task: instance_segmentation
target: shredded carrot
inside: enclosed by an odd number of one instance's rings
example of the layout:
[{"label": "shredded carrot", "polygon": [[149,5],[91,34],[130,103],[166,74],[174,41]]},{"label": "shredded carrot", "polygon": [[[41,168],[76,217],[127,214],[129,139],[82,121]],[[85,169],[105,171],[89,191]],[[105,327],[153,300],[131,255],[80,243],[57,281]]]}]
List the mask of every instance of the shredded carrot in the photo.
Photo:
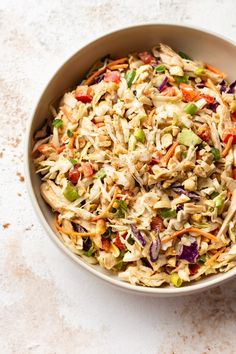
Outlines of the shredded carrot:
[{"label": "shredded carrot", "polygon": [[213,241],[218,241],[217,237],[212,234],[205,231],[204,230],[193,227],[189,227],[191,228],[185,228],[175,232],[173,234],[163,238],[161,241],[163,243],[167,242],[173,239],[186,233],[190,233],[191,232],[196,233],[207,238],[212,240]]},{"label": "shredded carrot", "polygon": [[99,215],[95,216],[90,219],[90,221],[96,221],[100,219],[105,218],[108,216],[110,208],[112,207],[115,200],[119,191],[119,190],[117,187],[114,192],[113,197],[111,201],[105,210]]},{"label": "shredded carrot", "polygon": [[221,157],[224,158],[229,152],[233,142],[234,138],[234,137],[231,136],[228,140],[226,145],[224,149],[221,154]]},{"label": "shredded carrot", "polygon": [[205,265],[208,265],[212,263],[217,260],[217,259],[221,253],[223,253],[226,248],[227,247],[224,247],[222,248],[218,251],[210,258],[205,262]]},{"label": "shredded carrot", "polygon": [[226,77],[224,76],[226,76],[224,72],[223,72],[217,68],[209,64],[205,64],[205,67],[209,70],[217,74],[218,74],[224,78]]},{"label": "shredded carrot", "polygon": [[76,121],[68,111],[65,106],[64,106],[60,107],[60,108],[63,113],[67,118],[69,120],[73,123],[76,123]]},{"label": "shredded carrot", "polygon": [[126,57],[122,58],[112,61],[105,66],[108,68],[110,68],[112,66],[125,63],[125,61],[126,63],[128,59],[129,58]]},{"label": "shredded carrot", "polygon": [[206,82],[206,86],[214,91],[219,97],[224,105],[227,106],[219,90],[212,81],[212,80],[208,78]]},{"label": "shredded carrot", "polygon": [[75,141],[76,137],[76,133],[75,132],[71,138],[70,138],[68,146],[69,149],[73,149],[73,148]]},{"label": "shredded carrot", "polygon": [[86,79],[85,84],[86,85],[90,85],[94,80],[94,79],[106,70],[106,66],[104,67],[103,67],[99,69]]},{"label": "shredded carrot", "polygon": [[116,65],[122,64],[126,62],[128,58],[126,57],[127,58],[122,58],[111,62],[109,63],[103,67],[99,69],[86,79],[84,84],[86,85],[90,85],[94,80],[97,76],[104,72],[108,68],[110,68]]},{"label": "shredded carrot", "polygon": [[178,145],[178,144],[177,140],[176,142],[174,142],[168,150],[166,154],[163,159],[164,164],[167,165],[169,160],[172,156],[173,155],[175,150]]},{"label": "shredded carrot", "polygon": [[110,66],[109,69],[111,70],[122,69],[126,69],[128,66],[128,64],[115,64],[117,65]]},{"label": "shredded carrot", "polygon": [[69,236],[73,239],[75,240],[78,237],[88,237],[97,236],[97,234],[96,233],[88,232],[83,232],[69,231],[64,228],[60,226],[59,225],[57,215],[55,214],[54,220],[54,224],[56,228],[59,232],[63,233]]}]

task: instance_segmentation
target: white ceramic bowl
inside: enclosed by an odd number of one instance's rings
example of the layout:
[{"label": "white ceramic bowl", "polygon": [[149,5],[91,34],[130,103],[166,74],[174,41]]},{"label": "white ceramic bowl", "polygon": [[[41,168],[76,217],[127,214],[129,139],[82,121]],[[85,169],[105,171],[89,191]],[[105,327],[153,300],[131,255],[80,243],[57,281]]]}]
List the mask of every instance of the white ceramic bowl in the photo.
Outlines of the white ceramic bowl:
[{"label": "white ceramic bowl", "polygon": [[229,80],[234,80],[236,71],[236,45],[230,41],[217,35],[196,28],[167,24],[149,24],[145,25],[140,25],[119,30],[106,35],[90,43],[81,49],[75,54],[58,70],[45,89],[37,105],[28,130],[26,152],[26,175],[29,192],[32,200],[33,206],[39,218],[47,233],[57,246],[80,266],[109,283],[130,291],[147,295],[166,296],[173,296],[193,293],[219,284],[231,278],[236,275],[236,268],[228,272],[210,276],[203,279],[180,288],[169,287],[155,288],[136,286],[120,281],[117,276],[110,273],[98,266],[93,266],[86,263],[79,257],[74,254],[64,246],[57,236],[57,232],[53,224],[53,216],[50,209],[40,195],[40,178],[35,173],[31,157],[33,134],[42,124],[43,120],[50,114],[48,108],[50,103],[55,97],[59,97],[63,92],[79,83],[84,77],[86,73],[93,63],[98,59],[109,53],[115,58],[134,51],[140,51],[149,49],[160,42],[166,43],[175,49],[184,51],[196,59],[200,59],[210,63],[222,69],[228,76]]}]

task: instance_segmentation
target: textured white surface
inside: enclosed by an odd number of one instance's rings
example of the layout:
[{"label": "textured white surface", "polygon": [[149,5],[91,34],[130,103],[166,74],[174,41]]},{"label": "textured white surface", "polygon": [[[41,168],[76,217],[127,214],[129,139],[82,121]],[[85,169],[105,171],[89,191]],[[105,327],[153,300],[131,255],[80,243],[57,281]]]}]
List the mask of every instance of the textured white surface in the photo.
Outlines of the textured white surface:
[{"label": "textured white surface", "polygon": [[112,0],[68,1],[4,0],[0,2],[0,110],[1,114],[0,137],[0,164],[1,170],[0,191],[0,225],[1,229],[0,246],[0,354],[62,354],[66,353],[85,354],[147,354],[236,353],[235,345],[236,317],[236,281],[232,281],[218,288],[195,296],[173,299],[146,298],[127,294],[110,287],[82,270],[59,252],[46,235],[32,209],[26,189],[23,176],[23,150],[25,127],[43,87],[59,66],[82,45],[105,32],[135,23],[146,22],[176,22],[201,26],[235,39],[236,31],[236,9],[234,0],[217,1],[209,0],[152,0],[138,1]]}]

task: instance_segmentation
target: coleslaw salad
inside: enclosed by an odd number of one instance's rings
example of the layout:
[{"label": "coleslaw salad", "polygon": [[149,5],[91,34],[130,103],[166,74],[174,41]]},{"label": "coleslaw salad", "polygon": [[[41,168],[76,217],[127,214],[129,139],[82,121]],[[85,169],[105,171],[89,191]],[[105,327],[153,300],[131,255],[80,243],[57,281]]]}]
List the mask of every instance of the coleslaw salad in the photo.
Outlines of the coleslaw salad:
[{"label": "coleslaw salad", "polygon": [[98,262],[102,267],[118,273],[121,279],[136,284],[155,287],[168,283],[177,286],[209,274],[228,270],[235,266],[235,222],[233,215],[227,230],[220,234],[219,230],[233,200],[232,194],[234,190],[234,133],[235,85],[227,85],[223,73],[209,64],[197,62],[180,56],[165,45],[158,45],[152,51],[132,54],[125,58],[114,60],[107,58],[95,64],[85,81],[74,90],[64,95],[57,110],[53,107],[54,121],[49,121],[35,134],[36,143],[34,149],[36,167],[42,178],[41,192],[44,198],[55,212],[55,223],[63,241],[69,248],[92,264]]}]

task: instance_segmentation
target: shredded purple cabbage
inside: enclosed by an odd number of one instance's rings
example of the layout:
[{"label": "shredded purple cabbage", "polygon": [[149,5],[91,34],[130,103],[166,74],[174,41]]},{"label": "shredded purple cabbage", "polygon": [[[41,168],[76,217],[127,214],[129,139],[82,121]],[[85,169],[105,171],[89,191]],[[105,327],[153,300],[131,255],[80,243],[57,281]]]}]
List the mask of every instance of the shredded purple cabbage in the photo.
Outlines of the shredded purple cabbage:
[{"label": "shredded purple cabbage", "polygon": [[219,87],[220,93],[227,91],[226,90],[226,83],[224,79],[223,78],[219,84],[221,86]]},{"label": "shredded purple cabbage", "polygon": [[156,237],[155,241],[152,241],[150,245],[149,251],[150,259],[152,262],[156,262],[158,258],[161,246],[161,241],[159,235],[159,230],[157,226],[156,231]]},{"label": "shredded purple cabbage", "polygon": [[177,204],[176,208],[176,212],[178,212],[184,209],[183,205],[181,204]]},{"label": "shredded purple cabbage", "polygon": [[215,99],[214,102],[213,102],[208,105],[208,109],[210,109],[215,112],[216,112],[217,107],[219,106],[219,101],[218,103]]},{"label": "shredded purple cabbage", "polygon": [[233,94],[235,89],[236,83],[236,79],[234,82],[229,85],[229,87],[226,92],[227,93]]},{"label": "shredded purple cabbage", "polygon": [[131,226],[131,230],[134,236],[140,243],[143,247],[144,247],[146,243],[141,233],[134,224],[129,225]]},{"label": "shredded purple cabbage", "polygon": [[103,72],[102,74],[98,75],[94,80],[95,85],[96,84],[103,80],[104,76]]},{"label": "shredded purple cabbage", "polygon": [[190,263],[195,263],[198,256],[198,251],[197,242],[195,241],[189,246],[183,245],[181,246],[179,254],[175,257],[178,259],[183,259],[189,262]]},{"label": "shredded purple cabbage", "polygon": [[165,87],[168,82],[168,80],[169,80],[167,76],[166,75],[163,81],[159,87],[158,88],[158,89],[161,93],[162,91]]},{"label": "shredded purple cabbage", "polygon": [[193,192],[186,191],[183,187],[179,186],[174,186],[169,188],[173,189],[172,190],[178,194],[183,194],[189,197],[190,198],[196,199],[200,199],[200,197],[197,193]]}]

